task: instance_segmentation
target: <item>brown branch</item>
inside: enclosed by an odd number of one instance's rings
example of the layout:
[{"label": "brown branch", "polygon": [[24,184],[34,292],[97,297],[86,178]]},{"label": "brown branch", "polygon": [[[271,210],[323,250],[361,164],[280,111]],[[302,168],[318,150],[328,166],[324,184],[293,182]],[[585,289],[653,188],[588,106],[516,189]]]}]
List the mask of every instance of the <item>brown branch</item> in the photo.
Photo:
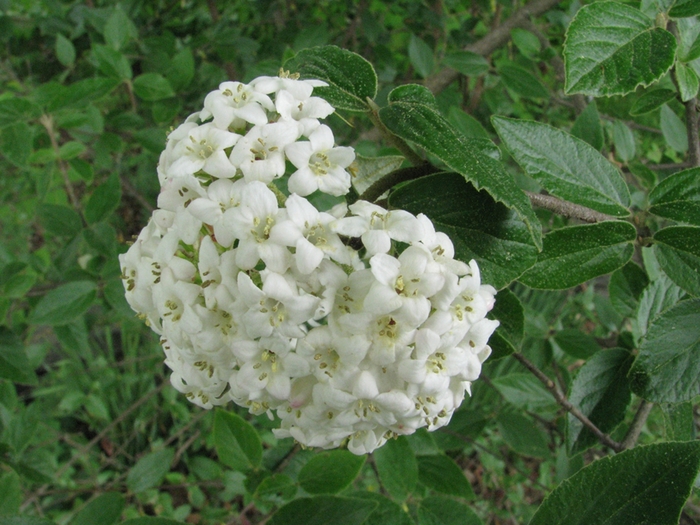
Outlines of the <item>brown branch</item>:
[{"label": "brown branch", "polygon": [[359,196],[359,199],[371,202],[375,202],[379,197],[399,183],[412,180],[437,172],[437,168],[428,163],[423,163],[421,165],[397,170],[391,173],[374,183]]},{"label": "brown branch", "polygon": [[686,126],[689,146],[688,155],[688,161],[692,167],[696,167],[700,166],[700,134],[699,129],[700,123],[697,105],[698,100],[695,97],[685,103],[686,115]]},{"label": "brown branch", "polygon": [[610,220],[618,220],[616,217],[598,212],[589,208],[566,201],[553,196],[535,193],[526,191],[527,196],[530,198],[531,204],[535,207],[543,208],[565,217],[578,219],[590,223],[595,223]]},{"label": "brown branch", "polygon": [[65,163],[60,157],[60,148],[57,140],[55,134],[52,117],[47,114],[43,114],[39,120],[47,132],[60,170],[63,178],[65,187],[69,200],[74,208],[82,218],[82,212],[79,200],[76,195],[69,177],[67,167]]},{"label": "brown branch", "polygon": [[575,417],[597,437],[601,443],[611,448],[616,452],[623,450],[621,443],[616,442],[606,434],[601,431],[594,423],[567,399],[554,382],[522,354],[518,352],[510,354],[515,358],[540,380],[561,406]]},{"label": "brown branch", "polygon": [[653,407],[653,403],[643,400],[639,407],[631,425],[624,439],[620,444],[623,450],[634,447],[639,437],[647,419]]}]

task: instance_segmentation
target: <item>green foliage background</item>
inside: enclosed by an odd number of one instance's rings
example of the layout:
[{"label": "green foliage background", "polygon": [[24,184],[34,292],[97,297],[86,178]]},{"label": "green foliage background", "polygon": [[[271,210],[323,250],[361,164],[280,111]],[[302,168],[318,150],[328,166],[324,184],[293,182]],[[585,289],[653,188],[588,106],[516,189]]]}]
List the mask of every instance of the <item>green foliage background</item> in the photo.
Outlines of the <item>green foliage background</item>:
[{"label": "green foliage background", "polygon": [[[527,523],[550,492],[532,523],[598,523],[618,511],[631,524],[650,507],[660,508],[659,523],[676,523],[697,472],[698,318],[700,286],[700,172],[684,120],[698,92],[698,1],[598,3],[581,15],[578,1],[555,2],[507,30],[504,43],[483,53],[483,41],[523,5],[509,2],[251,1],[0,1],[0,468],[0,523],[140,524],[299,523],[437,524]],[[283,63],[303,72],[317,52],[309,49],[331,43],[367,58],[377,72],[379,117],[393,133],[427,154],[432,163],[463,175],[435,173],[396,189],[389,204],[429,215],[452,236],[463,259],[477,258],[490,282],[500,287],[494,316],[503,324],[492,340],[494,355],[450,426],[431,435],[424,431],[392,441],[366,459],[342,450],[318,452],[273,437],[274,422],[233,407],[230,413],[201,411],[169,386],[158,339],[126,305],[117,257],[146,222],[160,191],[155,170],[168,131],[201,106],[204,96],[225,80],[276,74]],[[597,52],[586,15],[614,17],[616,13],[639,18],[642,29],[617,43],[644,47],[647,38],[655,52],[648,78],[626,84],[605,79],[606,61],[591,75],[572,75],[578,55]],[[346,109],[328,119],[340,144],[353,144],[365,158],[400,154],[377,134],[368,115]],[[542,206],[532,210],[523,190],[536,194],[541,190],[623,220],[587,225]],[[612,494],[612,506],[593,509],[580,497],[583,489]],[[581,157],[545,166],[557,149],[575,148]],[[639,447],[614,455],[639,421]],[[678,345],[689,351],[683,366],[650,373],[675,358]],[[572,415],[571,405],[588,417],[607,438],[607,443]],[[694,492],[681,518],[687,524],[700,515]],[[586,184],[557,182],[584,164]],[[555,397],[513,352],[550,378]],[[473,159],[492,159],[482,173],[471,173]],[[659,480],[659,500],[650,498],[646,481]],[[435,97],[420,88],[391,90],[418,81],[435,91]],[[504,253],[487,252],[484,239],[508,248]],[[636,498],[645,502],[629,510],[621,502]],[[486,217],[498,217],[508,225],[498,229]],[[441,135],[420,135],[421,125]],[[602,193],[590,188],[610,183]]]}]

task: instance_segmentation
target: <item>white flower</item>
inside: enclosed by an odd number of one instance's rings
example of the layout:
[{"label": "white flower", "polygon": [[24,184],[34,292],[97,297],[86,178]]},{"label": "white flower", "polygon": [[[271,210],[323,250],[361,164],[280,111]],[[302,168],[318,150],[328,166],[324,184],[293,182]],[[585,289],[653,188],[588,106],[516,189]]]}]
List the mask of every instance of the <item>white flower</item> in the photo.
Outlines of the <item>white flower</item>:
[{"label": "white flower", "polygon": [[268,96],[242,83],[228,81],[220,84],[219,89],[212,92],[207,95],[204,102],[204,108],[199,115],[203,121],[213,116],[213,124],[218,128],[223,130],[243,128],[247,122],[254,125],[262,125],[268,122],[267,111],[274,111],[274,105]]},{"label": "white flower", "polygon": [[224,247],[230,247],[236,239],[233,222],[232,210],[240,205],[243,191],[246,183],[243,179],[233,182],[227,179],[219,179],[208,185],[206,197],[198,197],[191,201],[187,207],[187,211],[193,216],[208,225],[212,226],[217,243]]},{"label": "white flower", "polygon": [[220,129],[209,123],[190,128],[186,138],[179,141],[173,151],[173,156],[178,158],[171,163],[166,172],[168,177],[177,177],[195,174],[201,170],[208,174],[218,178],[231,178],[236,174],[236,170],[229,160],[225,150],[235,145],[241,137],[237,134]]},{"label": "white flower", "polygon": [[289,160],[299,169],[291,175],[289,182],[289,191],[304,196],[308,195],[318,190],[328,194],[337,196],[346,194],[351,186],[351,178],[349,173],[345,170],[355,159],[354,151],[347,147],[334,147],[334,139],[331,129],[324,125],[320,125],[310,136],[308,142],[295,142],[287,146],[285,151]]},{"label": "white flower", "polygon": [[239,168],[247,181],[260,181],[268,183],[284,174],[285,170],[285,160],[284,151],[287,146],[295,141],[301,135],[297,125],[290,122],[279,122],[254,127],[238,142],[231,152],[230,161]]}]

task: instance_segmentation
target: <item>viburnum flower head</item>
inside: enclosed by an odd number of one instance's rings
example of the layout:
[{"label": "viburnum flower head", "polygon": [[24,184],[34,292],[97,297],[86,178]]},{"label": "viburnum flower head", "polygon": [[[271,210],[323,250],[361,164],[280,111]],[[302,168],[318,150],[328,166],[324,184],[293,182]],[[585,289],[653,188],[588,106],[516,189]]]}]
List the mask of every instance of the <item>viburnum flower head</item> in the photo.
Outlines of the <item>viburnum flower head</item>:
[{"label": "viburnum flower head", "polygon": [[172,385],[203,409],[235,403],[254,413],[278,418],[277,438],[293,437],[304,446],[330,448],[346,445],[356,455],[371,452],[392,437],[410,434],[422,426],[431,431],[448,424],[491,351],[487,341],[499,323],[485,317],[494,305],[495,288],[482,283],[477,263],[454,260],[453,242],[424,215],[392,210],[362,200],[319,210],[315,195],[344,196],[351,188],[354,149],[336,145],[332,130],[320,121],[334,111],[328,102],[312,95],[315,87],[327,85],[320,80],[302,80],[281,70],[279,77],[260,77],[247,84],[226,81],[205,98],[204,108],[170,133],[157,170],[161,188],[157,211],[126,253],[120,255],[126,298],[133,309],[161,338]]}]

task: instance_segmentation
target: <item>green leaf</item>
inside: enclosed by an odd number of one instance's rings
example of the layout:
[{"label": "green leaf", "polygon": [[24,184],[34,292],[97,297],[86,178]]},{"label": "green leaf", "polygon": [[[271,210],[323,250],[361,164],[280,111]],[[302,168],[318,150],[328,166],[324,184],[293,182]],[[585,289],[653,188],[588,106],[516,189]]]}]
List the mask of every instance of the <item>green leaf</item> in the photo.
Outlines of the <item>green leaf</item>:
[{"label": "green leaf", "polygon": [[700,168],[692,168],[673,174],[662,181],[649,193],[650,212],[665,218],[700,226]]},{"label": "green leaf", "polygon": [[467,138],[478,139],[482,139],[492,144],[488,134],[482,125],[477,119],[453,105],[448,112],[448,120],[460,134]]},{"label": "green leaf", "polygon": [[239,416],[235,414],[217,410],[215,417],[214,430],[214,443],[220,461],[227,466],[235,470],[243,471],[256,468],[261,464],[262,456],[262,446],[260,437],[254,427]]},{"label": "green leaf", "polygon": [[665,438],[668,441],[691,441],[695,440],[695,430],[694,411],[693,402],[689,402],[668,404],[664,403],[660,404],[664,418]]},{"label": "green leaf", "polygon": [[132,70],[129,62],[125,55],[109,46],[93,45],[92,52],[101,72],[108,76],[121,80],[132,79]]},{"label": "green leaf", "polygon": [[688,147],[688,140],[686,128],[683,122],[666,103],[661,108],[660,124],[663,136],[669,146],[676,151],[681,152],[687,151]]},{"label": "green leaf", "polygon": [[443,60],[443,64],[453,69],[466,76],[481,76],[488,72],[490,68],[489,63],[483,56],[469,51],[458,51],[446,54]]},{"label": "green leaf", "polygon": [[82,143],[78,141],[68,141],[62,145],[59,149],[58,156],[61,160],[69,160],[73,159],[77,157],[86,151],[87,147]]},{"label": "green leaf", "polygon": [[157,486],[169,471],[174,457],[174,449],[166,448],[148,454],[142,457],[129,471],[127,475],[126,482],[128,489],[135,494]]},{"label": "green leaf", "polygon": [[527,98],[550,98],[550,94],[548,90],[532,72],[526,69],[511,63],[503,64],[498,67],[498,72],[504,85],[515,94]]},{"label": "green leaf", "polygon": [[700,87],[700,80],[694,70],[688,66],[680,63],[677,63],[675,68],[679,91],[682,101],[686,102],[696,97],[698,90]]},{"label": "green leaf", "polygon": [[14,97],[0,100],[0,129],[16,123],[38,118],[41,114],[41,108],[32,102],[26,99],[18,97]]},{"label": "green leaf", "polygon": [[[598,352],[581,367],[572,383],[568,399],[604,433],[611,433],[624,419],[626,410],[631,400],[630,384],[627,376],[635,356],[628,351],[620,348],[613,348]],[[598,443],[598,438],[573,415],[568,414],[566,439],[568,455],[574,455]]]},{"label": "green leaf", "polygon": [[411,64],[418,74],[423,78],[427,78],[432,72],[435,66],[433,51],[424,41],[412,33],[408,47],[408,54]]},{"label": "green leaf", "polygon": [[133,82],[133,88],[136,95],[146,101],[155,101],[175,96],[173,89],[167,79],[158,73],[144,73],[135,78]]},{"label": "green leaf", "polygon": [[311,498],[301,498],[294,500],[280,508],[272,517],[268,525],[299,525],[302,518],[304,525],[327,525],[331,524],[356,525],[361,525],[376,508],[378,503],[367,499],[332,496],[318,496]]},{"label": "green leaf", "polygon": [[521,344],[524,332],[524,312],[522,304],[516,295],[508,289],[504,289],[498,292],[496,302],[488,317],[501,321],[497,331],[499,334],[516,346]]},{"label": "green leaf", "polygon": [[646,332],[649,324],[659,313],[676,304],[684,292],[663,273],[645,288],[641,295],[633,324],[633,331],[636,340],[640,339]]},{"label": "green leaf", "polygon": [[544,249],[538,256],[537,263],[522,275],[519,280],[531,288],[552,289],[563,289],[572,287],[595,277],[609,273],[625,264],[631,257],[634,250],[633,243],[636,238],[636,230],[630,223],[618,221],[606,221],[601,223],[568,227],[552,231],[544,237]]},{"label": "green leaf", "polygon": [[634,136],[631,129],[625,124],[622,121],[616,120],[613,125],[613,140],[615,147],[615,152],[617,156],[622,162],[626,163],[633,159],[635,155],[635,143]]},{"label": "green leaf", "polygon": [[630,110],[630,115],[636,116],[648,113],[660,107],[675,98],[676,94],[675,90],[661,88],[647,91],[635,101]]},{"label": "green leaf", "polygon": [[288,476],[283,474],[274,474],[264,479],[258,486],[255,491],[254,497],[256,500],[278,504],[293,499],[298,491],[298,484]]},{"label": "green leaf", "polygon": [[111,525],[119,519],[125,503],[124,497],[121,494],[113,492],[108,492],[101,495],[91,501],[80,510],[73,518],[70,522],[70,525],[93,525],[97,524],[104,525]]},{"label": "green leaf", "polygon": [[431,496],[422,500],[418,509],[418,525],[483,525],[483,522],[471,508],[462,502],[442,496]]},{"label": "green leaf", "polygon": [[123,522],[118,525],[185,525],[183,522],[177,521],[171,519],[159,517],[154,517],[147,516],[143,517],[133,518]]},{"label": "green leaf", "polygon": [[682,61],[687,63],[692,61],[700,57],[700,35],[698,35],[690,46],[684,57],[682,57]]},{"label": "green leaf", "polygon": [[542,46],[540,41],[534,33],[520,28],[515,28],[511,30],[511,39],[521,53],[526,57],[530,59],[535,59],[540,52]]},{"label": "green leaf", "polygon": [[527,197],[518,187],[500,162],[484,154],[482,149],[473,142],[459,135],[437,111],[426,105],[397,102],[380,110],[379,115],[383,123],[396,135],[423,148],[440,159],[452,170],[462,175],[478,189],[485,189],[495,200],[516,211],[520,218],[527,226],[535,246],[541,247],[541,228]]},{"label": "green leaf", "polygon": [[692,17],[696,15],[700,14],[700,0],[678,0],[669,11],[669,16],[673,18],[685,18]]},{"label": "green leaf", "polygon": [[357,154],[355,160],[356,170],[352,179],[352,184],[358,194],[362,194],[373,184],[384,177],[400,168],[405,158],[400,156],[365,157],[361,155]]},{"label": "green leaf", "polygon": [[637,9],[627,5],[610,1],[601,1],[582,7],[568,26],[563,53],[566,73],[565,90],[566,94],[581,93],[593,96],[622,95],[634,91],[638,85],[647,86],[659,80],[671,67],[675,61],[676,41],[670,32],[654,26],[654,21]]},{"label": "green leaf", "polygon": [[466,478],[461,468],[450,458],[442,453],[437,455],[419,456],[417,459],[418,465],[419,481],[429,488],[441,493],[459,497],[469,500],[474,499],[475,495],[470,483]]},{"label": "green leaf", "polygon": [[364,112],[368,110],[366,98],[372,99],[376,96],[377,88],[377,76],[371,64],[361,56],[334,46],[323,46],[303,50],[285,63],[285,67],[293,73],[298,72],[302,78],[320,79],[329,83],[329,87],[319,87],[314,89],[314,94],[324,98],[337,109],[352,111]]},{"label": "green leaf", "polygon": [[685,443],[661,443],[645,446],[639,446],[616,455],[599,459],[561,483],[542,503],[528,525],[602,525],[606,524],[627,525],[651,524],[658,525],[677,525],[681,511],[690,492],[700,464],[700,442]]},{"label": "green leaf", "polygon": [[75,48],[72,42],[61,34],[59,33],[56,38],[56,55],[60,63],[68,68],[74,64],[76,57],[76,53]]},{"label": "green leaf", "polygon": [[508,403],[517,408],[533,411],[556,404],[556,402],[550,393],[534,375],[527,373],[511,373],[491,380],[492,384]]},{"label": "green leaf", "polygon": [[46,106],[47,111],[52,112],[60,109],[75,108],[80,108],[85,106],[92,102],[99,100],[107,95],[121,83],[118,79],[97,77],[95,78],[88,78],[74,83],[60,89],[53,98],[47,101]]},{"label": "green leaf", "polygon": [[107,218],[119,207],[121,199],[121,185],[118,175],[115,173],[108,178],[106,182],[98,186],[91,195],[85,207],[85,218],[89,224],[94,224]]},{"label": "green leaf", "polygon": [[434,94],[427,88],[417,84],[405,84],[395,88],[388,94],[387,99],[389,103],[402,102],[422,104],[437,110],[437,104]]},{"label": "green leaf", "polygon": [[105,24],[103,35],[107,44],[112,48],[117,51],[121,49],[133,38],[137,36],[138,32],[135,26],[121,8],[117,6]]},{"label": "green leaf", "polygon": [[375,492],[360,491],[350,494],[353,498],[357,498],[369,500],[377,503],[377,507],[363,523],[363,525],[415,525],[408,513],[399,504],[384,496]]},{"label": "green leaf", "polygon": [[447,233],[455,246],[455,258],[467,262],[474,258],[479,264],[483,281],[501,289],[534,264],[537,254],[526,225],[511,211],[502,204],[495,202],[489,194],[483,191],[479,192],[460,175],[442,173],[423,177],[404,185],[389,195],[390,206],[407,210],[415,214],[424,213],[432,220],[437,230]]},{"label": "green leaf", "polygon": [[55,525],[54,522],[44,518],[32,517],[16,516],[11,517],[0,517],[0,525]]},{"label": "green leaf", "polygon": [[19,340],[13,337],[8,337],[2,336],[0,331],[0,377],[5,378],[17,383],[32,385],[36,385],[38,381],[34,370],[30,364],[23,345]]},{"label": "green leaf", "polygon": [[700,296],[700,228],[687,226],[672,226],[658,231],[654,236],[653,250],[661,267],[668,277],[685,291],[694,296]]},{"label": "green leaf", "polygon": [[95,300],[97,287],[93,281],[75,281],[60,286],[50,291],[40,299],[30,314],[28,320],[31,325],[63,325],[68,323],[85,313]]},{"label": "green leaf", "polygon": [[10,162],[16,166],[22,168],[26,167],[32,148],[32,142],[33,134],[31,128],[24,122],[19,122],[5,127],[0,132],[0,153]]},{"label": "green leaf", "polygon": [[334,450],[329,452],[324,452],[317,455],[304,465],[299,473],[298,479],[302,488],[310,494],[334,494],[349,486],[356,477],[365,461],[365,456],[358,456],[346,450]]},{"label": "green leaf", "polygon": [[586,206],[601,212],[617,216],[629,216],[630,195],[624,180],[616,168],[589,144],[549,125],[537,122],[494,117],[492,121],[497,132],[515,159],[525,171],[539,182],[550,193],[569,201]]},{"label": "green leaf", "polygon": [[577,117],[571,129],[571,135],[584,141],[591,145],[595,150],[599,151],[603,148],[604,142],[603,130],[601,124],[600,119],[595,100],[592,100],[586,107]]},{"label": "green leaf", "polygon": [[193,80],[195,73],[195,65],[193,53],[189,47],[184,47],[172,58],[171,66],[166,73],[166,77],[176,92],[178,92],[187,87]]},{"label": "green leaf", "polygon": [[54,235],[72,237],[78,234],[82,229],[82,222],[78,213],[71,208],[62,205],[42,204],[37,207],[37,216],[43,228]]},{"label": "green leaf", "polygon": [[588,359],[601,349],[594,337],[585,333],[580,330],[572,328],[568,328],[558,331],[551,339],[552,343],[556,345],[563,352],[577,359]]},{"label": "green leaf", "polygon": [[679,303],[665,311],[650,324],[646,334],[642,339],[637,358],[630,373],[633,392],[649,401],[656,402],[678,403],[690,400],[700,393],[700,299],[691,299]]},{"label": "green leaf", "polygon": [[1,516],[13,515],[18,513],[23,499],[19,476],[13,471],[0,472],[0,524],[5,520]]},{"label": "green leaf", "polygon": [[635,311],[644,288],[648,285],[649,281],[643,269],[633,262],[626,263],[626,265],[612,273],[609,281],[608,292],[612,305],[619,314],[625,317],[631,316]]},{"label": "green leaf", "polygon": [[418,467],[416,458],[414,453],[405,437],[399,436],[398,438],[390,440],[383,446],[376,450],[373,454],[375,463],[382,485],[393,499],[400,501],[404,500],[414,491],[418,478]]},{"label": "green leaf", "polygon": [[504,411],[499,414],[497,420],[499,432],[507,444],[517,453],[532,457],[545,458],[549,457],[550,453],[544,433],[531,419],[516,412]]}]

